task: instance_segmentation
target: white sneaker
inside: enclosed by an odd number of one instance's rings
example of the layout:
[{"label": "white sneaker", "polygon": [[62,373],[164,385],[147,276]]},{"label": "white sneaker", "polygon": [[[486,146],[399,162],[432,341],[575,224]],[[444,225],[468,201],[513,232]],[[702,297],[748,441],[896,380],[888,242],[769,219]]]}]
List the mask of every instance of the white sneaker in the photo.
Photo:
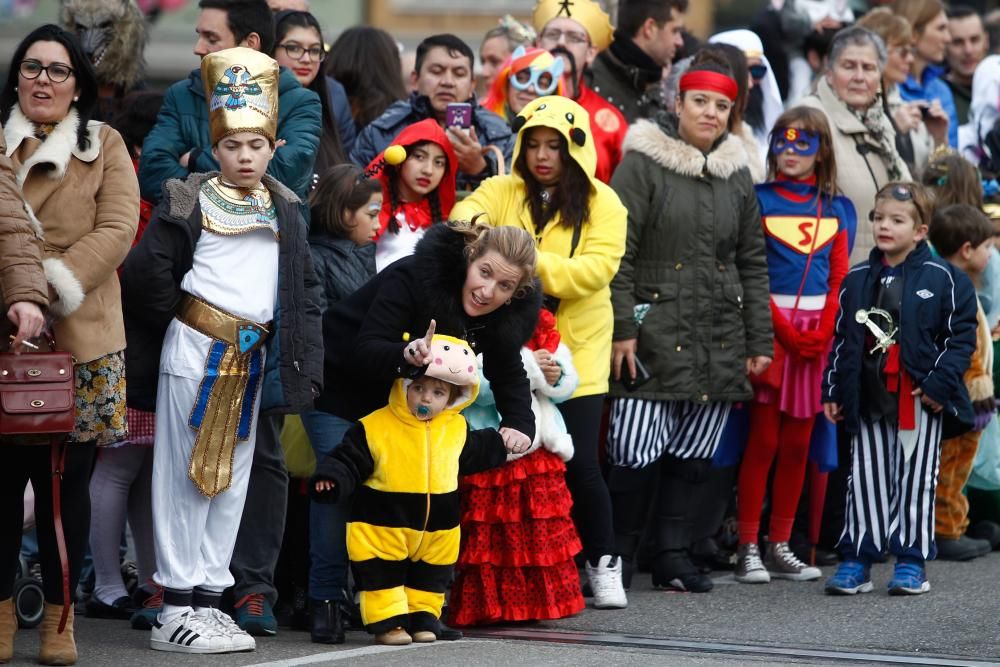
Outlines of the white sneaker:
[{"label": "white sneaker", "polygon": [[603,555],[596,566],[592,566],[588,560],[586,564],[586,571],[593,594],[593,607],[599,609],[621,609],[627,607],[627,598],[622,582],[622,565],[620,557],[609,555]]},{"label": "white sneaker", "polygon": [[204,654],[225,653],[233,651],[233,641],[221,632],[214,624],[198,616],[191,610],[175,617],[167,623],[161,623],[158,618],[153,623],[150,640],[150,647],[155,650],[183,653]]},{"label": "white sneaker", "polygon": [[243,652],[256,651],[255,639],[245,631],[227,614],[216,608],[210,608],[205,612],[197,614],[207,622],[214,625],[221,633],[230,638],[233,644],[233,652]]}]

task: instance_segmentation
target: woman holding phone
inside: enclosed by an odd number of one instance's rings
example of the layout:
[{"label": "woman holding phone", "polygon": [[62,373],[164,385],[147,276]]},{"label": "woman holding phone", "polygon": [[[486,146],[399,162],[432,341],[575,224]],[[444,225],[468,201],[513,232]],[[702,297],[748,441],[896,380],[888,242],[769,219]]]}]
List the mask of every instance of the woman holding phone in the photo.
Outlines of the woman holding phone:
[{"label": "woman holding phone", "polygon": [[[624,561],[627,575],[647,513],[649,491],[662,476],[655,514],[653,584],[695,592],[708,592],[713,582],[695,568],[690,559],[694,513],[711,498],[715,487],[706,484],[713,456],[733,402],[752,398],[748,374],[760,374],[768,367],[773,350],[766,253],[757,200],[741,139],[727,132],[727,123],[739,90],[727,61],[720,56],[704,58],[680,78],[676,113],[634,123],[623,146],[626,154],[611,183],[628,210],[628,238],[621,267],[611,284],[614,325],[612,404],[608,449],[612,467],[608,482],[614,507],[616,549]],[[651,377],[643,383],[643,366]]]},{"label": "woman holding phone", "polygon": [[[546,298],[546,307],[555,314],[558,332],[571,353],[581,381],[570,399],[558,405],[576,451],[567,465],[566,480],[573,499],[573,512],[586,556],[586,569],[597,608],[622,608],[628,605],[621,581],[621,563],[614,553],[610,498],[599,467],[598,445],[602,406],[608,389],[607,360],[611,350],[612,315],[609,286],[624,250],[627,213],[613,190],[595,178],[597,156],[588,113],[574,101],[560,96],[544,96],[528,102],[511,124],[516,134],[512,174],[489,179],[452,210],[452,219],[470,218],[482,213],[490,225],[518,227],[534,236],[538,250],[538,273]],[[540,361],[542,371],[557,365],[553,359]]]}]

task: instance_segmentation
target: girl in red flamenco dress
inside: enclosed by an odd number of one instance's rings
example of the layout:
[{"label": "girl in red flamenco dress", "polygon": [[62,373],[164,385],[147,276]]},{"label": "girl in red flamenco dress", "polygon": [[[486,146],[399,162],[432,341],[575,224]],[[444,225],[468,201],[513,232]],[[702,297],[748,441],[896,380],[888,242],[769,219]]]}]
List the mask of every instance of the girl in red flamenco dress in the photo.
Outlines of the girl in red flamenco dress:
[{"label": "girl in red flamenco dress", "polygon": [[[528,453],[508,456],[508,463],[501,468],[465,477],[459,482],[462,495],[462,542],[449,604],[449,623],[458,626],[562,618],[579,612],[585,607],[574,557],[582,547],[570,515],[572,500],[564,479],[566,462],[573,456],[573,444],[555,404],[570,397],[579,382],[568,347],[561,343],[553,314],[543,309],[534,336],[522,349],[522,360],[532,388],[532,406],[536,421],[536,436]],[[499,427],[500,420],[488,382],[483,376],[477,401],[463,412],[471,428]]]}]

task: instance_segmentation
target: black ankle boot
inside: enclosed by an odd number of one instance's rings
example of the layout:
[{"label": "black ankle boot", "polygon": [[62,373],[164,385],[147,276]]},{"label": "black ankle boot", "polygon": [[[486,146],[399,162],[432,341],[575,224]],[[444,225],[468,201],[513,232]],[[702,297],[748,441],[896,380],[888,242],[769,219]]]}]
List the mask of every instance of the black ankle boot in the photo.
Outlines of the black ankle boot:
[{"label": "black ankle boot", "polygon": [[310,634],[312,643],[331,644],[342,644],[345,640],[345,636],[340,605],[336,601],[326,600],[310,600],[311,612],[311,619]]}]

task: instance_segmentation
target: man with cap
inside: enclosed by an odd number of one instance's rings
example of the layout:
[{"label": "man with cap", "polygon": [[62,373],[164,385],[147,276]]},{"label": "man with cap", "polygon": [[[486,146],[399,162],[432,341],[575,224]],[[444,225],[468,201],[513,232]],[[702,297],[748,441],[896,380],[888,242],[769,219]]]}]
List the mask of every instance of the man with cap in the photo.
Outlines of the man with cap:
[{"label": "man with cap", "polygon": [[671,64],[678,50],[683,48],[684,15],[689,0],[622,0],[618,9],[618,25],[611,45],[596,56],[588,74],[588,80],[593,90],[613,104],[624,116],[630,124],[640,118],[651,118],[657,111],[669,109],[661,85],[664,68]]},{"label": "man with cap", "polygon": [[157,569],[153,579],[163,587],[163,606],[153,625],[150,644],[154,650],[187,653],[218,653],[255,650],[255,640],[217,607],[223,591],[235,582],[229,570],[249,484],[266,359],[280,369],[284,396],[307,398],[291,409],[306,409],[321,383],[322,346],[316,278],[308,261],[307,228],[300,212],[298,196],[265,172],[275,152],[278,111],[279,67],[274,60],[251,48],[233,48],[206,55],[200,64],[210,128],[211,153],[222,170],[166,182],[164,200],[124,266],[125,304],[129,337],[130,393],[155,398],[156,420],[152,493]]},{"label": "man with cap", "polygon": [[533,12],[533,23],[539,35],[537,42],[538,46],[562,57],[565,63],[563,78],[563,95],[574,100],[588,112],[598,158],[596,177],[607,183],[621,158],[621,148],[627,129],[627,122],[619,110],[585,84],[584,75],[595,56],[610,44],[613,30],[608,14],[594,0],[575,0],[568,2],[557,0],[539,0]]}]

